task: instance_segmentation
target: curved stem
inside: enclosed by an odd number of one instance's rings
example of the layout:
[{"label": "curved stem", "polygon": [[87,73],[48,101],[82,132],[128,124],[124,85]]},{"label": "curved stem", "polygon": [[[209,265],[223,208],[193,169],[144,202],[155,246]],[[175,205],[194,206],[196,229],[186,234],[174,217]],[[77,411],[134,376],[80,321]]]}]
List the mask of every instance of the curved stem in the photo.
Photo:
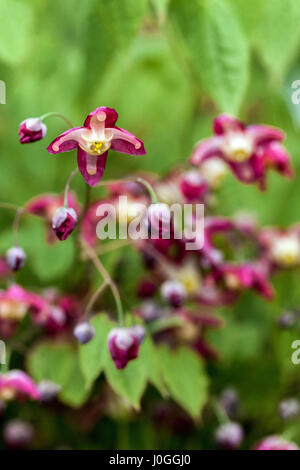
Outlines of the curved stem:
[{"label": "curved stem", "polygon": [[91,246],[86,243],[82,238],[81,240],[81,244],[84,250],[95,266],[107,284],[109,285],[115,300],[118,316],[118,321],[121,327],[123,326],[124,320],[124,315],[123,308],[119,292],[117,287],[102,263]]},{"label": "curved stem", "polygon": [[140,177],[136,177],[132,176],[134,177],[130,177],[118,180],[112,180],[100,181],[97,185],[97,187],[106,186],[111,184],[115,184],[125,182],[136,182],[141,184],[146,187],[151,197],[152,201],[153,204],[157,204],[158,200],[157,196],[153,188],[149,182],[144,179]]},{"label": "curved stem", "polygon": [[97,299],[108,285],[108,282],[105,280],[101,285],[93,294],[89,300],[86,307],[84,314],[85,317],[87,318],[90,311],[95,303]]},{"label": "curved stem", "polygon": [[219,424],[224,424],[228,422],[229,420],[228,416],[224,408],[219,404],[217,400],[213,399],[212,403],[215,413],[216,416],[219,422]]},{"label": "curved stem", "polygon": [[49,117],[56,116],[54,117],[58,117],[64,120],[68,125],[68,126],[72,128],[73,126],[71,122],[63,115],[57,112],[49,112],[41,116],[40,117],[40,118],[42,121]]},{"label": "curved stem", "polygon": [[77,167],[76,169],[72,171],[66,183],[65,189],[64,192],[64,205],[67,209],[68,205],[68,194],[70,187],[71,182],[72,180],[78,172],[79,171]]}]

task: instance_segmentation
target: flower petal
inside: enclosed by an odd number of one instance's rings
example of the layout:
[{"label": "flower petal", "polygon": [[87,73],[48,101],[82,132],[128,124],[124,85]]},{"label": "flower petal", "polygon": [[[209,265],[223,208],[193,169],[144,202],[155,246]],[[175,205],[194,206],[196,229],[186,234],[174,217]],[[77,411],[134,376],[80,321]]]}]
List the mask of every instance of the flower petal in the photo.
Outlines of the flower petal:
[{"label": "flower petal", "polygon": [[107,132],[112,132],[113,137],[111,143],[111,149],[119,152],[128,154],[133,155],[143,155],[146,153],[143,142],[135,137],[134,135],[123,129],[116,127],[112,128],[107,128]]},{"label": "flower petal", "polygon": [[190,163],[193,165],[198,166],[207,159],[215,157],[219,157],[223,158],[223,153],[221,149],[222,137],[217,136],[206,139],[202,140],[196,145],[190,158]]},{"label": "flower petal", "polygon": [[277,142],[273,142],[264,148],[264,152],[262,157],[263,163],[265,167],[271,166],[277,169],[277,171],[288,177],[293,177],[293,170],[291,166],[290,157],[289,153],[284,149],[284,147]]},{"label": "flower petal", "polygon": [[[118,114],[115,110],[115,109],[107,107],[98,107],[88,115],[84,123],[85,128],[86,127],[92,127],[96,128],[97,126],[97,122],[105,121],[105,127],[114,127],[115,123],[116,122],[118,118]],[[104,117],[104,119],[101,118]]]},{"label": "flower petal", "polygon": [[108,151],[99,156],[96,156],[88,154],[78,146],[77,160],[79,169],[86,182],[91,186],[95,186],[99,182],[103,175],[105,169]]},{"label": "flower petal", "polygon": [[216,135],[221,135],[227,132],[228,131],[237,130],[237,131],[246,129],[243,123],[235,118],[227,114],[221,114],[221,115],[217,117],[214,121],[213,126],[213,130]]},{"label": "flower petal", "polygon": [[271,126],[263,125],[251,125],[246,127],[246,133],[251,135],[253,138],[256,145],[259,145],[266,144],[272,141],[282,141],[285,137],[285,133],[281,130],[277,128]]},{"label": "flower petal", "polygon": [[48,152],[52,154],[56,154],[59,153],[73,150],[77,148],[83,132],[86,132],[86,128],[82,127],[75,127],[77,128],[72,128],[68,130],[56,138],[47,148]]}]

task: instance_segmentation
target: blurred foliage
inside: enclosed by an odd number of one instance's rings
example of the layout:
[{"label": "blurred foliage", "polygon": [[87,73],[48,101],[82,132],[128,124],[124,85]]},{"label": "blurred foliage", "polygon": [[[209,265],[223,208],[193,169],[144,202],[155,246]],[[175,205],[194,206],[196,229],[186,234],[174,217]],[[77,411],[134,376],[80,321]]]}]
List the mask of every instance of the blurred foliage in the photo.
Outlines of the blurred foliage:
[{"label": "blurred foliage", "polygon": [[[53,117],[47,122],[48,133],[44,141],[22,146],[18,143],[17,130],[22,119],[52,111],[64,113],[76,125],[81,125],[87,114],[97,106],[106,105],[118,109],[120,126],[131,131],[145,141],[147,156],[136,158],[110,153],[106,177],[118,177],[139,169],[150,170],[162,175],[177,163],[185,162],[197,140],[209,135],[212,118],[221,111],[231,112],[248,122],[263,122],[284,128],[296,175],[292,182],[275,175],[270,176],[268,191],[262,194],[255,188],[243,185],[229,175],[218,195],[217,209],[220,214],[231,215],[240,210],[254,212],[260,223],[286,225],[299,220],[299,107],[291,102],[293,80],[300,79],[299,56],[300,34],[300,2],[296,0],[138,0],[0,0],[2,19],[0,34],[0,79],[7,83],[7,104],[1,105],[0,126],[1,165],[0,180],[1,200],[21,204],[41,192],[62,192],[66,179],[76,164],[73,152],[54,156],[47,153],[45,145],[64,129],[62,122]],[[28,369],[36,380],[48,378],[62,384],[61,401],[76,408],[81,406],[88,396],[95,397],[91,385],[97,380],[96,390],[104,386],[100,373],[104,372],[110,386],[138,410],[148,381],[156,388],[147,388],[143,414],[118,423],[104,417],[90,434],[71,433],[67,419],[76,430],[76,418],[62,417],[55,421],[50,409],[41,411],[39,416],[41,432],[54,446],[66,444],[81,448],[163,448],[205,448],[212,430],[200,427],[191,434],[177,435],[153,428],[151,405],[159,394],[174,399],[194,417],[198,417],[209,390],[203,364],[193,352],[183,349],[174,354],[164,348],[155,350],[149,339],[142,345],[140,358],[121,372],[115,369],[107,352],[106,339],[112,324],[105,315],[99,315],[93,319],[97,334],[94,341],[78,350],[71,346],[50,341],[35,345],[28,358]],[[229,384],[238,387],[243,404],[243,412],[249,421],[249,444],[266,433],[281,430],[281,424],[275,416],[279,399],[291,393],[299,394],[298,369],[290,362],[291,342],[299,336],[298,329],[283,333],[275,326],[276,317],[286,308],[300,307],[299,273],[289,273],[276,278],[277,298],[270,306],[248,293],[235,308],[221,310],[227,327],[210,335],[220,353],[220,361],[208,367],[211,393],[216,393]],[[16,279],[26,287],[53,284],[69,288],[75,275],[76,250],[72,240],[49,247],[44,244],[44,227],[27,220],[22,222],[20,237],[31,261]],[[122,262],[120,285],[129,309],[134,303],[134,274],[138,273],[137,261],[129,250],[106,261],[113,269]],[[0,215],[1,226],[0,247],[3,252],[10,246],[12,215],[4,211]],[[82,201],[84,190],[83,178],[75,178],[74,187]],[[24,405],[20,414],[24,417],[32,417],[31,405]],[[293,435],[300,440],[300,429],[296,428]],[[13,404],[8,412],[15,416]],[[101,194],[96,188],[92,195]]]}]

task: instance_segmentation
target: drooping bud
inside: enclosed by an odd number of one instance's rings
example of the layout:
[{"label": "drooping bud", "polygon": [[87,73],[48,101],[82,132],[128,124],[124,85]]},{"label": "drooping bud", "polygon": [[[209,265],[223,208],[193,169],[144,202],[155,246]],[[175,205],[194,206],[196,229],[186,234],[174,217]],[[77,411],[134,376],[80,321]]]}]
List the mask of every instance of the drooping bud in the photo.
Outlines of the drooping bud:
[{"label": "drooping bud", "polygon": [[8,264],[13,271],[16,271],[20,269],[24,266],[26,259],[26,255],[24,251],[21,247],[17,246],[14,246],[7,251],[6,255],[6,259]]},{"label": "drooping bud", "polygon": [[48,402],[53,400],[61,390],[61,386],[60,385],[48,380],[42,380],[38,385],[38,389],[40,393],[40,400],[43,402]]},{"label": "drooping bud", "polygon": [[202,197],[205,193],[207,189],[207,184],[205,180],[198,170],[192,170],[185,173],[182,177],[180,183],[180,189],[182,193],[188,201],[196,200]]},{"label": "drooping bud", "polygon": [[116,328],[111,331],[108,336],[108,348],[111,356],[115,364],[118,369],[122,369],[126,367],[127,363],[131,360],[137,358],[139,349],[140,339],[131,328],[127,328]]},{"label": "drooping bud", "polygon": [[74,328],[74,335],[77,339],[79,343],[84,344],[85,344],[92,340],[95,334],[95,329],[90,323],[86,322],[83,322],[79,324]]},{"label": "drooping bud", "polygon": [[148,209],[147,213],[147,217],[146,224],[151,234],[157,236],[164,233],[168,233],[171,228],[171,213],[168,205],[163,203],[157,203],[155,204],[151,204]]},{"label": "drooping bud", "polygon": [[5,425],[3,435],[5,443],[9,448],[20,449],[25,448],[32,440],[34,436],[34,430],[32,425],[28,422],[21,420],[16,419],[10,421]]},{"label": "drooping bud", "polygon": [[139,343],[140,344],[141,344],[146,334],[146,332],[145,328],[141,325],[136,325],[130,328],[131,332],[135,335]]},{"label": "drooping bud", "polygon": [[178,281],[174,280],[168,280],[163,283],[161,287],[161,294],[164,300],[169,303],[169,304],[175,308],[179,308],[183,303],[186,297],[187,293],[185,288],[183,284]]},{"label": "drooping bud", "polygon": [[280,316],[277,321],[279,326],[282,328],[287,329],[292,327],[296,324],[297,318],[297,316],[295,312],[291,311],[287,311],[280,315]]},{"label": "drooping bud", "polygon": [[228,388],[224,389],[220,397],[219,403],[224,409],[229,418],[232,419],[236,416],[238,410],[239,404],[239,398],[237,393],[235,389],[233,388]]},{"label": "drooping bud", "polygon": [[282,400],[279,404],[279,413],[282,419],[285,420],[298,416],[300,411],[300,406],[299,401],[295,398],[290,398],[288,399]]},{"label": "drooping bud", "polygon": [[52,227],[58,239],[62,241],[66,240],[71,233],[72,233],[76,226],[78,218],[76,213],[73,208],[59,207],[55,212],[52,218]]},{"label": "drooping bud", "polygon": [[19,129],[20,143],[24,144],[25,143],[29,143],[43,139],[47,133],[47,129],[46,125],[42,122],[40,118],[29,118],[21,122]]},{"label": "drooping bud", "polygon": [[238,423],[234,422],[229,422],[218,427],[215,434],[215,438],[216,444],[225,449],[232,450],[238,448],[241,444],[243,440],[244,434],[242,427]]},{"label": "drooping bud", "polygon": [[144,302],[138,307],[137,312],[140,317],[146,322],[148,322],[152,321],[161,317],[163,313],[159,305],[158,305],[154,302],[149,300]]}]

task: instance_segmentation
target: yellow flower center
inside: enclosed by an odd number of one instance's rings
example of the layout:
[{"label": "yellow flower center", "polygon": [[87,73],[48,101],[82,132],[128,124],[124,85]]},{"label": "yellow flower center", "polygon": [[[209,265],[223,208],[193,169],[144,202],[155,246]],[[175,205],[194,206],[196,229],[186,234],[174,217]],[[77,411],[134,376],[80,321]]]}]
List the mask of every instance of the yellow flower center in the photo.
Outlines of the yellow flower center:
[{"label": "yellow flower center", "polygon": [[225,138],[223,146],[223,150],[229,160],[238,163],[244,162],[245,160],[249,159],[253,152],[253,144],[250,138],[246,135],[240,132],[227,133],[229,134]]},{"label": "yellow flower center", "polygon": [[103,142],[101,141],[96,141],[92,143],[90,147],[92,151],[98,154],[101,154],[102,152]]},{"label": "yellow flower center", "polygon": [[241,286],[241,284],[238,277],[233,273],[226,273],[225,278],[224,278],[226,286],[230,289],[235,290],[239,289]]}]

